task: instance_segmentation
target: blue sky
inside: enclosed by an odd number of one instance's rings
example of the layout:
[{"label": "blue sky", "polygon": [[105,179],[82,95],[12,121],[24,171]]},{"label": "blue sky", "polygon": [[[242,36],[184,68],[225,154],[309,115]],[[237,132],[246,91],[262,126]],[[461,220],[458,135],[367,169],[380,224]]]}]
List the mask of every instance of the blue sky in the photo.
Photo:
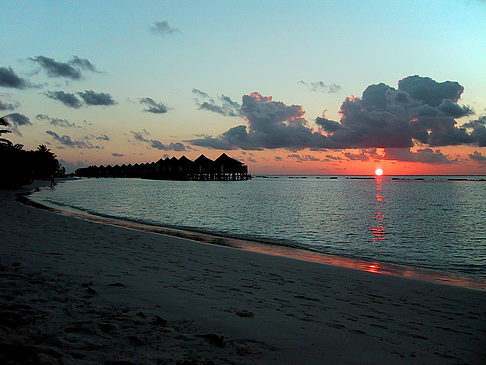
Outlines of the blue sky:
[{"label": "blue sky", "polygon": [[[208,2],[186,1],[90,1],[76,2],[54,1],[1,1],[0,10],[4,15],[1,25],[0,67],[6,68],[35,86],[21,89],[0,85],[0,102],[16,107],[0,111],[2,115],[18,113],[28,117],[31,125],[18,125],[19,134],[8,137],[30,148],[45,142],[67,164],[106,164],[153,161],[165,154],[194,158],[202,152],[215,158],[222,150],[189,143],[204,136],[217,137],[234,127],[248,123],[248,115],[229,116],[200,107],[204,100],[197,100],[193,88],[204,92],[219,106],[222,94],[241,105],[243,96],[256,92],[288,106],[297,105],[302,107],[306,124],[317,131],[314,121],[324,113],[329,120],[339,121],[341,104],[352,95],[359,97],[369,85],[383,83],[397,89],[399,80],[416,74],[439,82],[455,81],[465,89],[456,104],[469,107],[474,112],[456,119],[458,126],[486,115],[486,3],[482,1],[343,1],[214,1]],[[344,155],[361,156],[363,170],[380,163],[397,165],[401,159],[380,162],[373,151],[349,145],[342,149],[320,150],[262,144],[256,148],[243,148],[237,143],[228,153],[245,161],[254,172],[361,173],[356,161]],[[417,155],[404,160],[410,172],[417,171],[486,172],[486,164],[481,158],[471,159],[468,155],[486,156],[486,149],[475,143],[448,146],[414,142],[411,153],[428,148],[441,153],[447,159],[422,159]],[[86,90],[109,94],[115,102],[111,105],[89,105],[73,108],[46,96],[47,92],[62,91],[78,96]],[[40,56],[68,65],[75,55],[95,66],[95,72],[78,68],[83,76],[78,80],[63,76],[52,77],[36,58]],[[149,98],[168,109],[163,113],[144,112],[143,98]],[[80,128],[59,127],[52,119],[64,119]],[[157,33],[150,29],[162,21],[167,26]],[[177,143],[187,146],[185,151],[169,149]],[[48,131],[71,139],[55,138]],[[35,118],[41,114],[51,119]]]}]

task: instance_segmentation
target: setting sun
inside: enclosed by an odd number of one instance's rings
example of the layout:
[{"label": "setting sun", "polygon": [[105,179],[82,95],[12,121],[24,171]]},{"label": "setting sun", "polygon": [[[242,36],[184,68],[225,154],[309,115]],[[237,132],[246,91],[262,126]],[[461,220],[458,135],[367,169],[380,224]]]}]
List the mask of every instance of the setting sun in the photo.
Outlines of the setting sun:
[{"label": "setting sun", "polygon": [[382,176],[383,174],[383,170],[380,168],[379,168],[375,170],[375,175],[378,176]]}]

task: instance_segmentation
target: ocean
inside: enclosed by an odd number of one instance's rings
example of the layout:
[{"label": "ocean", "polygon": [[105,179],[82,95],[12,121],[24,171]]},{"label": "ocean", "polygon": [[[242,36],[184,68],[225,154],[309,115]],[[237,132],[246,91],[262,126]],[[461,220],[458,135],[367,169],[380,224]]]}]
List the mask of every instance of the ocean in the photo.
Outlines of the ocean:
[{"label": "ocean", "polygon": [[227,182],[217,181],[179,181],[107,178],[70,180],[60,183],[53,189],[44,189],[32,195],[33,200],[48,205],[108,217],[148,224],[227,236],[348,258],[463,275],[486,281],[486,182],[482,176],[388,176],[377,178],[358,176],[261,176],[248,181]]}]

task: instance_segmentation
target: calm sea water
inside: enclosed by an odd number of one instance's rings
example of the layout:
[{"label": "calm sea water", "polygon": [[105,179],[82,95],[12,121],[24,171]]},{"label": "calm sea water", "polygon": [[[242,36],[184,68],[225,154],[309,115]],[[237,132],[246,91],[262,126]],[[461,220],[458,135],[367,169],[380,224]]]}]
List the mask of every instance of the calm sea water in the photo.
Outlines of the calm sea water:
[{"label": "calm sea water", "polygon": [[282,177],[256,178],[250,181],[232,182],[159,181],[136,179],[87,179],[68,181],[57,185],[55,189],[45,189],[33,195],[34,200],[48,204],[75,209],[99,215],[158,225],[222,234],[311,250],[327,254],[443,271],[486,278],[486,181],[477,181],[482,177],[465,177],[473,181],[451,181],[446,177],[422,177],[424,181],[405,176],[403,180],[394,180],[390,177],[375,179],[357,179],[349,177]]}]

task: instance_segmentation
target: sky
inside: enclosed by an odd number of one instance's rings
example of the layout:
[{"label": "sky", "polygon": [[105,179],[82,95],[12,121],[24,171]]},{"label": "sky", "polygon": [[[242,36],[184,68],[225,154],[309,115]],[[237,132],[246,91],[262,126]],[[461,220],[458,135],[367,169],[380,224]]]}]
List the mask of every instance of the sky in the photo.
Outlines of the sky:
[{"label": "sky", "polygon": [[449,174],[486,174],[486,1],[474,0],[412,1],[122,1],[84,1],[80,2],[3,0],[0,5],[3,16],[0,27],[0,115],[7,118],[11,132],[2,136],[31,150],[44,143],[55,153],[68,172],[82,166],[152,162],[168,156],[195,158],[202,154],[214,159],[224,152],[248,165],[251,174],[371,174],[379,166],[388,175]]}]

